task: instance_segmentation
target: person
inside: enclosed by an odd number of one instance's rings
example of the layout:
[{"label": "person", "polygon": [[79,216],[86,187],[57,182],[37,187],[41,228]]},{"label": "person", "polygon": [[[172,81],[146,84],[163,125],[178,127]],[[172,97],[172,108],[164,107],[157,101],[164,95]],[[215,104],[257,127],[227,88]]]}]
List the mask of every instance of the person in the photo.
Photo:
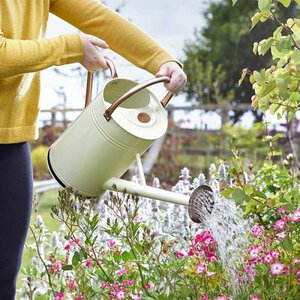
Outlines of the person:
[{"label": "person", "polygon": [[[40,71],[54,65],[58,66],[78,62],[90,72],[107,69],[106,61],[98,48],[105,49],[109,48],[122,56],[135,65],[148,71],[156,76],[168,75],[171,81],[164,83],[167,89],[173,93],[178,93],[186,82],[186,76],[180,62],[140,29],[117,13],[95,0],[0,0],[0,200],[0,300],[9,300],[14,299],[16,291],[16,279],[21,263],[23,249],[30,219],[33,194],[33,180],[30,153],[30,142],[38,138],[37,120],[39,109],[40,81]],[[67,34],[51,38],[44,38],[49,13],[52,13],[78,28],[82,33]]]}]

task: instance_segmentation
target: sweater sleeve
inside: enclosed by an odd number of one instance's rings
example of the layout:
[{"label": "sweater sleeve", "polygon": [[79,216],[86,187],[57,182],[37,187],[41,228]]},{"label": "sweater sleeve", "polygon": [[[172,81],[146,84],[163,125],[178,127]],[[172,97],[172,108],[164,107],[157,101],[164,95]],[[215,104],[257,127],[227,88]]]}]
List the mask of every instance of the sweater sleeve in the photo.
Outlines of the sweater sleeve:
[{"label": "sweater sleeve", "polygon": [[181,65],[174,57],[165,50],[149,36],[136,26],[109,8],[95,0],[79,0],[75,1],[69,0],[51,0],[50,11],[59,17],[76,27],[83,32],[89,34],[96,36],[106,41],[110,48],[112,50],[119,54],[129,61],[137,66],[146,70],[153,74],[157,72],[160,66],[167,61],[175,61]]},{"label": "sweater sleeve", "polygon": [[0,79],[14,76],[25,73],[38,71],[54,65],[61,65],[76,62],[81,62],[83,55],[82,43],[79,34],[74,34],[64,35],[53,38],[46,39],[26,40],[11,39],[5,38],[0,27]]}]

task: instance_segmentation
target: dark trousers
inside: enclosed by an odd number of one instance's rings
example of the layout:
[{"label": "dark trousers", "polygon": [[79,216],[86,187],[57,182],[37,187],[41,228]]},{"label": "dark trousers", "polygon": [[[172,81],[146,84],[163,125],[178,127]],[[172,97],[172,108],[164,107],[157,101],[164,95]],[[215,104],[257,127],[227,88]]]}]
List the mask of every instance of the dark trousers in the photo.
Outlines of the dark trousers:
[{"label": "dark trousers", "polygon": [[33,191],[33,181],[30,148],[29,143],[19,143],[17,144],[0,144],[0,300],[12,300],[15,298],[16,282],[17,276],[21,265],[23,249],[29,225],[32,205]]}]

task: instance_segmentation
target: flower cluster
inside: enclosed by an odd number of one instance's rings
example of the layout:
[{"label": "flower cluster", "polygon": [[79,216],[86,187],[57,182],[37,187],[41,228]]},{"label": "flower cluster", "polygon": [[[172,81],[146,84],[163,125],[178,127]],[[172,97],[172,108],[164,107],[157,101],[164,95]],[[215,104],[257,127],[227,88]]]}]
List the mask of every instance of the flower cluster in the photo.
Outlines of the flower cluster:
[{"label": "flower cluster", "polygon": [[[249,247],[248,251],[247,270],[254,283],[259,281],[255,280],[264,274],[269,281],[269,285],[275,284],[278,285],[282,284],[282,289],[287,289],[286,285],[288,281],[286,280],[288,277],[292,285],[297,289],[296,284],[300,284],[300,275],[299,264],[300,260],[294,256],[298,251],[299,254],[299,244],[296,242],[298,234],[299,228],[296,223],[300,221],[300,208],[289,214],[284,207],[282,207],[277,210],[278,220],[276,220],[271,228],[267,229],[262,226],[254,226],[252,229],[252,234],[254,238],[254,243]],[[260,299],[259,296],[255,296],[253,299]]]}]

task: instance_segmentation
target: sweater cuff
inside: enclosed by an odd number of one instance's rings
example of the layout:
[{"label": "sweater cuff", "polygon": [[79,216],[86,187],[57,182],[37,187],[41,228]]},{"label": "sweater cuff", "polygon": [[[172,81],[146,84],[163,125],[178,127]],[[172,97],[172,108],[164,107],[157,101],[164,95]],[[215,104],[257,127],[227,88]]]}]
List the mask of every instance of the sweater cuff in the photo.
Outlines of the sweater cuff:
[{"label": "sweater cuff", "polygon": [[162,65],[167,62],[171,62],[172,61],[176,63],[182,68],[183,68],[183,64],[181,63],[176,59],[172,56],[167,53],[163,53],[154,57],[149,64],[148,69],[152,74],[156,74],[159,70]]},{"label": "sweater cuff", "polygon": [[64,35],[66,51],[66,55],[65,59],[64,64],[69,64],[79,62],[81,62],[83,58],[84,54],[83,49],[83,45],[79,34],[67,34],[69,35]]}]

